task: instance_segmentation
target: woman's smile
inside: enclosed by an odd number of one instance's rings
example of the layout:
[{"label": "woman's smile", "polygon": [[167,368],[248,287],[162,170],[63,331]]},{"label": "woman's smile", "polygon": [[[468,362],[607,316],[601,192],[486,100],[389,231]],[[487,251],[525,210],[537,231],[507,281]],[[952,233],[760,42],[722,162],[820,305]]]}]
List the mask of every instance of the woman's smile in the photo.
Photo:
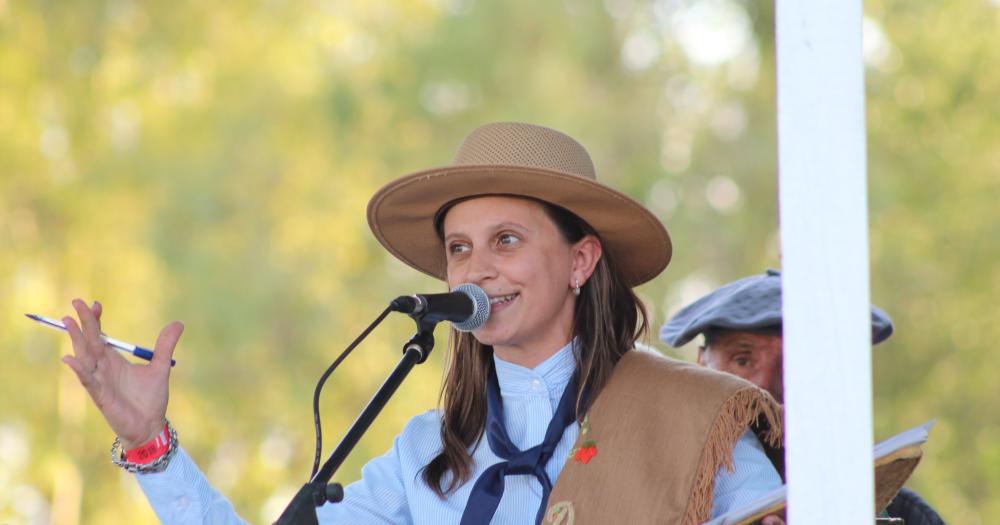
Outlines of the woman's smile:
[{"label": "woman's smile", "polygon": [[519,293],[495,296],[490,295],[490,311],[491,317],[507,309],[520,295]]}]

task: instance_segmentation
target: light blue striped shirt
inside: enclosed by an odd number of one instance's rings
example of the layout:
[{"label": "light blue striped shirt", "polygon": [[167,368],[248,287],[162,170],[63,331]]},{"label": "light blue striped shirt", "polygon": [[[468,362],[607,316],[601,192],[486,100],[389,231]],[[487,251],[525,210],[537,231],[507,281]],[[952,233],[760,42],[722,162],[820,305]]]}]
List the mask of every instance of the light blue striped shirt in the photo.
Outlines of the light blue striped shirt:
[{"label": "light blue striped shirt", "polygon": [[[362,470],[362,479],[346,487],[343,503],[325,505],[316,511],[321,524],[421,524],[434,525],[459,523],[474,482],[486,468],[501,461],[483,439],[473,452],[473,474],[470,481],[442,500],[422,481],[421,471],[441,450],[439,411],[430,411],[412,418],[386,454],[368,462]],[[568,345],[535,368],[529,369],[494,358],[504,406],[505,422],[511,441],[522,450],[540,443],[575,367],[572,351]],[[166,524],[243,524],[230,503],[209,485],[203,474],[182,448],[163,473],[136,475],[139,483],[160,520]],[[735,473],[722,469],[717,473],[712,517],[722,513],[781,485],[781,480],[752,432],[746,431],[734,448]],[[541,485],[533,475],[506,476],[503,496],[491,523],[497,525],[525,525],[533,522],[542,499]],[[578,436],[578,425],[569,425],[546,468],[551,481],[555,482]]]}]

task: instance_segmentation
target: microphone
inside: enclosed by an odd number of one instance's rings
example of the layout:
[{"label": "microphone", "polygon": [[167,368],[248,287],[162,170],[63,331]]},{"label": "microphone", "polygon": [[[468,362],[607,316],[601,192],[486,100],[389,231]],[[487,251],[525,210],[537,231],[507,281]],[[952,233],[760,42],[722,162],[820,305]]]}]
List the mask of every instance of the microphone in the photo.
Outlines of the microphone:
[{"label": "microphone", "polygon": [[401,296],[390,302],[390,310],[405,313],[415,318],[435,323],[442,321],[449,321],[456,330],[468,332],[478,329],[488,320],[490,313],[490,299],[484,290],[478,286],[470,283],[466,283],[456,286],[450,293],[426,294],[417,294],[409,296]]}]

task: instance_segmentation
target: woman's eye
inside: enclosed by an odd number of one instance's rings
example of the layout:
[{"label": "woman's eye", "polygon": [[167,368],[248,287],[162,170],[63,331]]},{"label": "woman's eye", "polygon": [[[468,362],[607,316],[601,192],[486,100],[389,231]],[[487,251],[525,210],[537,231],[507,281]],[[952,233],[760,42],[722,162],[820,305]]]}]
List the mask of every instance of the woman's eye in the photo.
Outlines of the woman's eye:
[{"label": "woman's eye", "polygon": [[751,361],[749,358],[743,357],[738,357],[734,359],[734,361],[737,365],[741,367],[745,367],[750,365]]},{"label": "woman's eye", "polygon": [[466,253],[469,249],[468,245],[464,243],[451,243],[448,248],[448,252],[451,254],[459,254]]},{"label": "woman's eye", "polygon": [[500,245],[512,245],[517,243],[521,240],[515,235],[507,233],[508,234],[502,234],[498,237],[498,241]]}]

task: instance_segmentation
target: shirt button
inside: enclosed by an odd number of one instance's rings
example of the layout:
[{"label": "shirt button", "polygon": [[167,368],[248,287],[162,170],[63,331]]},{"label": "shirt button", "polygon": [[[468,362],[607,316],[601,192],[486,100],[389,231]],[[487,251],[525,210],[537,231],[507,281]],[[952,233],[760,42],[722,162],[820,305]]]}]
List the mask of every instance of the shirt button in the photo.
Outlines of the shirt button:
[{"label": "shirt button", "polygon": [[540,380],[536,379],[532,381],[531,385],[533,390],[538,391],[542,389],[542,383]]},{"label": "shirt button", "polygon": [[187,507],[189,502],[187,498],[183,496],[176,498],[175,503],[176,507],[180,509],[183,509]]}]

